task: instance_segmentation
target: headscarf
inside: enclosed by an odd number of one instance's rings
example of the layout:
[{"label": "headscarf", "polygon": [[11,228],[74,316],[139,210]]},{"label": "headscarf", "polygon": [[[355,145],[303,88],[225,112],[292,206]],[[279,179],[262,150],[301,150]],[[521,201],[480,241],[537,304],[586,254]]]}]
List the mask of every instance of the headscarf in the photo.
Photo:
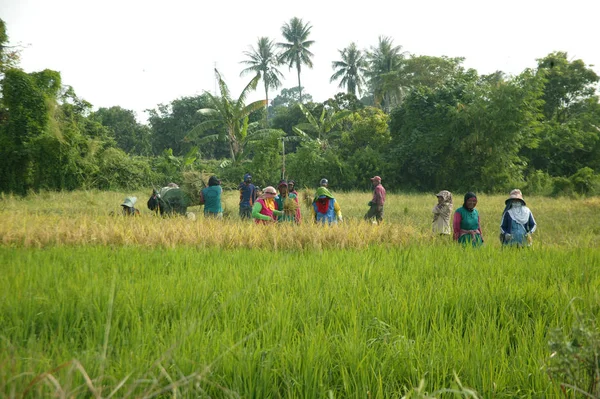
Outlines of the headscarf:
[{"label": "headscarf", "polygon": [[445,190],[441,190],[435,197],[441,197],[443,201],[442,203],[437,205],[437,208],[441,217],[445,220],[449,220],[453,206],[453,201],[451,192]]},{"label": "headscarf", "polygon": [[477,198],[476,194],[472,192],[467,192],[464,197],[463,208],[468,211],[470,212],[474,209],[468,209],[466,205],[468,199],[473,198]]},{"label": "headscarf", "polygon": [[525,205],[525,201],[523,200],[521,191],[517,189],[511,191],[510,198],[506,200],[506,206],[503,213],[502,219],[504,219],[504,214],[508,212],[511,218],[521,225],[525,226],[529,221],[531,213],[530,209]]},{"label": "headscarf", "polygon": [[221,183],[217,176],[211,176],[209,179],[208,184],[210,187],[220,185]]},{"label": "headscarf", "polygon": [[317,187],[316,193],[314,199],[314,201],[321,197],[327,197],[333,199],[334,197],[326,187],[319,187],[318,189]]}]

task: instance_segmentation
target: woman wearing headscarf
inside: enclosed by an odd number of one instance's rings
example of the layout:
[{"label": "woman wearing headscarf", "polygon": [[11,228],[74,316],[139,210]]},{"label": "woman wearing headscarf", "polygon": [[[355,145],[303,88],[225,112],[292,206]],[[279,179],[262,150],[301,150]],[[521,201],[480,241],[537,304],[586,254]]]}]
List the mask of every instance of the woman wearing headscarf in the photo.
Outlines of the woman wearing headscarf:
[{"label": "woman wearing headscarf", "polygon": [[452,196],[451,192],[442,189],[436,196],[438,200],[438,204],[432,210],[433,215],[432,228],[434,234],[441,235],[448,235],[452,234],[452,230],[450,220],[453,208]]},{"label": "woman wearing headscarf", "polygon": [[222,218],[223,210],[221,202],[222,187],[220,186],[221,182],[216,176],[210,176],[208,183],[208,187],[204,188],[201,192],[201,198],[200,200],[201,204],[204,204],[204,213],[205,217],[213,217]]},{"label": "woman wearing headscarf", "polygon": [[483,239],[480,224],[480,220],[478,212],[475,208],[477,204],[477,198],[475,194],[469,191],[464,197],[463,206],[457,209],[454,214],[453,227],[453,236],[454,240],[465,245],[470,243],[474,246],[478,246],[483,244]]},{"label": "woman wearing headscarf", "polygon": [[510,192],[510,196],[505,202],[505,208],[502,216],[500,240],[503,245],[529,246],[532,242],[531,234],[536,230],[537,226],[532,213],[526,204],[519,189],[515,189]]},{"label": "woman wearing headscarf", "polygon": [[276,201],[274,200],[277,193],[274,187],[268,186],[263,190],[263,194],[254,204],[252,210],[252,216],[256,224],[267,224],[276,222],[278,217],[279,216],[283,215],[283,211],[278,210]]},{"label": "woman wearing headscarf", "polygon": [[317,189],[316,194],[312,203],[312,214],[315,221],[319,223],[323,223],[333,224],[343,220],[341,209],[338,203],[327,187],[328,183],[326,179],[322,179],[320,184],[322,185]]}]

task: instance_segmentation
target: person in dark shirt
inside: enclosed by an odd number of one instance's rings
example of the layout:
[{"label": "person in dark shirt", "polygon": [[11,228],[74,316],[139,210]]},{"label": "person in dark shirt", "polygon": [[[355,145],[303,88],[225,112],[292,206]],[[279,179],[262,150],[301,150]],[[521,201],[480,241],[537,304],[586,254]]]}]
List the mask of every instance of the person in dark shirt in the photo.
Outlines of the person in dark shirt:
[{"label": "person in dark shirt", "polygon": [[245,173],[243,182],[239,184],[240,197],[239,210],[239,214],[241,219],[252,219],[252,208],[257,198],[257,194],[256,187],[252,183],[252,177],[249,173]]}]

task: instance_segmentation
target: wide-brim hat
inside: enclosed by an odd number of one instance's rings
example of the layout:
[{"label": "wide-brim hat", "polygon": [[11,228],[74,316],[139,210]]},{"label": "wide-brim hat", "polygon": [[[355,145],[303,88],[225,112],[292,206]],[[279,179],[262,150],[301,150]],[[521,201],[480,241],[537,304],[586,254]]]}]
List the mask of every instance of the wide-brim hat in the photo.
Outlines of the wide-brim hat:
[{"label": "wide-brim hat", "polygon": [[132,197],[126,197],[121,206],[125,206],[131,208],[133,208],[136,202],[137,202],[137,198],[134,196]]},{"label": "wide-brim hat", "polygon": [[526,203],[523,198],[522,193],[519,189],[515,189],[510,192],[510,196],[509,197],[505,202],[506,206],[510,201],[515,200],[519,200],[524,204],[522,205],[526,205]]},{"label": "wide-brim hat", "polygon": [[370,179],[372,181],[377,181],[381,182],[381,180],[382,180],[380,176],[375,176]]},{"label": "wide-brim hat", "polygon": [[277,193],[275,188],[271,186],[267,186],[263,191],[264,195],[265,194],[277,195]]}]

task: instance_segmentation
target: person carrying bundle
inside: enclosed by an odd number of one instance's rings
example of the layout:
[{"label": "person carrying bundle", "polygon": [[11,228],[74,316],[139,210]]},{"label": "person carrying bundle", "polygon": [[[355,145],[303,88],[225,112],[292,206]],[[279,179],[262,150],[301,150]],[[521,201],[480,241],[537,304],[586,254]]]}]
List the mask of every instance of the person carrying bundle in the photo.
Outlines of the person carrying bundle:
[{"label": "person carrying bundle", "polygon": [[223,212],[221,201],[222,189],[221,185],[221,181],[215,176],[210,176],[208,183],[208,187],[204,188],[201,192],[201,196],[200,203],[204,205],[204,216],[207,217],[222,218]]},{"label": "person carrying bundle", "polygon": [[174,183],[170,183],[165,187],[164,187],[159,190],[154,189],[150,198],[147,203],[148,208],[152,211],[159,213],[163,216],[186,215],[189,202],[188,197],[178,185]]},{"label": "person carrying bundle", "polygon": [[292,193],[288,193],[288,184],[285,180],[281,180],[278,186],[279,194],[275,197],[275,201],[277,204],[277,209],[281,210],[285,213],[278,217],[278,221],[290,221],[300,223],[300,212],[298,200],[297,195]]}]

